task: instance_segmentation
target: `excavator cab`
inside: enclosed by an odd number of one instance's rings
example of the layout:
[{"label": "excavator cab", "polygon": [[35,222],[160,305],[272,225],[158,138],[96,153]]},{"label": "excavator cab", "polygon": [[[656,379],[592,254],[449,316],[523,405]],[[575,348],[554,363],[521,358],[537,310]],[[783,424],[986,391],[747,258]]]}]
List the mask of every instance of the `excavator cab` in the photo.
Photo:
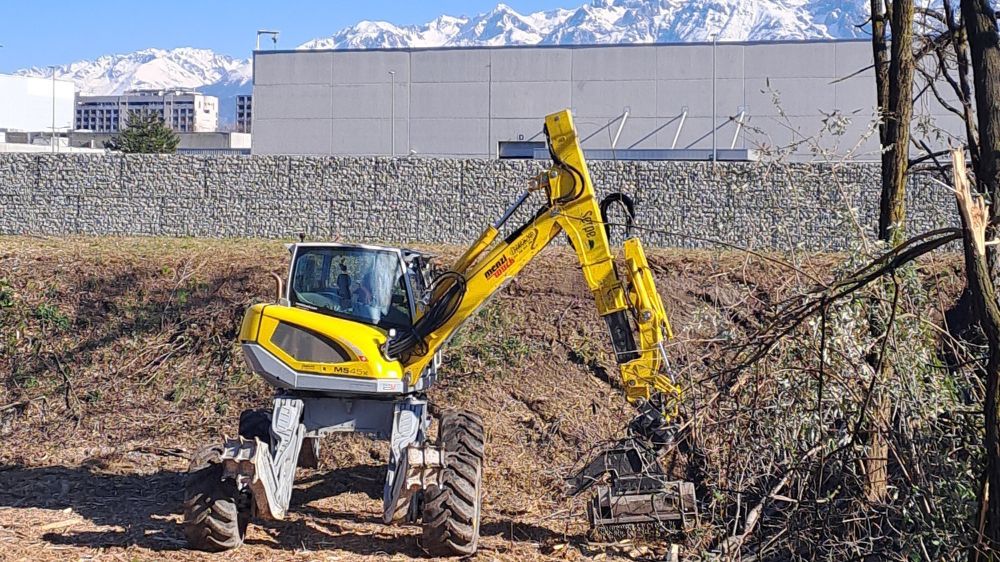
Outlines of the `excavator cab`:
[{"label": "excavator cab", "polygon": [[398,249],[372,246],[324,243],[326,244],[295,244],[287,297],[290,306],[384,329],[409,330],[417,313],[416,305],[420,300],[423,276],[415,269],[422,262],[413,253]]}]

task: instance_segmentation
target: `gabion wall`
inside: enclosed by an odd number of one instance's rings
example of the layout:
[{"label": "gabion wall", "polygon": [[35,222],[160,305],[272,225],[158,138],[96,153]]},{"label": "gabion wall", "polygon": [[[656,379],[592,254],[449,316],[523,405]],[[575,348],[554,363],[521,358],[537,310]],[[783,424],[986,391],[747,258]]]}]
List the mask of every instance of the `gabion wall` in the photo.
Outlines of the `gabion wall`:
[{"label": "gabion wall", "polygon": [[[0,154],[0,234],[65,234],[292,238],[302,231],[310,238],[393,243],[468,243],[489,224],[546,164],[533,161],[350,157],[132,155],[122,156]],[[879,184],[878,163],[811,164],[590,161],[591,177],[601,194],[621,190],[634,198],[646,246],[679,247],[712,247],[719,241],[751,248],[845,250],[861,234],[872,236],[876,224]],[[953,195],[924,177],[914,177],[909,188],[908,230],[913,233],[956,223]],[[538,193],[517,218],[527,216],[542,202]]]}]

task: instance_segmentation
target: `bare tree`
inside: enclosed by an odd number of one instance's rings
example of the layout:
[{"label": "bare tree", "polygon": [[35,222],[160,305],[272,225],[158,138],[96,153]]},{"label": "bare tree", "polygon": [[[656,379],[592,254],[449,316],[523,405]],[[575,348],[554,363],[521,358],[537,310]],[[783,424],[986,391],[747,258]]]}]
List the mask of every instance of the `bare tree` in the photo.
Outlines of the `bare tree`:
[{"label": "bare tree", "polygon": [[[996,552],[1000,546],[1000,411],[1000,315],[991,272],[996,270],[995,250],[987,254],[986,238],[995,236],[1000,215],[1000,35],[997,28],[997,16],[988,0],[962,0],[961,7],[971,58],[977,114],[978,146],[975,174],[978,191],[988,196],[993,204],[989,206],[965,204],[960,203],[966,240],[965,251],[969,293],[972,297],[976,318],[990,344],[989,357],[983,369],[986,391],[984,402],[984,446],[985,460],[979,499],[978,522],[979,542],[969,559],[978,560],[983,557],[982,550]],[[961,173],[956,158],[956,180]],[[995,267],[987,267],[990,261]]]},{"label": "bare tree", "polygon": [[[980,192],[989,195],[993,202],[1000,200],[1000,42],[997,25],[997,16],[989,0],[962,0],[961,9],[971,56],[977,114],[977,123],[980,143],[978,165],[975,169],[977,187]],[[991,210],[991,222],[995,222],[1000,215],[1000,205],[993,204]]]},{"label": "bare tree", "polygon": [[1000,521],[997,517],[999,501],[990,501],[990,492],[1000,489],[1000,467],[997,463],[998,455],[997,413],[998,403],[997,396],[1000,377],[1000,309],[998,305],[995,285],[986,258],[987,250],[986,233],[989,222],[990,208],[981,197],[972,194],[966,172],[964,152],[956,149],[953,155],[954,181],[963,230],[963,244],[968,288],[972,298],[976,315],[989,342],[988,358],[984,370],[986,381],[986,394],[984,408],[986,424],[986,463],[983,486],[980,493],[977,527],[979,535],[970,558],[977,561],[984,555],[991,559],[989,552],[995,554],[1000,544]]},{"label": "bare tree", "polygon": [[[905,199],[909,160],[910,126],[912,118],[914,65],[913,36],[914,0],[871,0],[872,16],[872,44],[875,67],[877,99],[880,118],[879,134],[881,149],[881,186],[878,237],[894,247],[904,239]],[[888,428],[892,405],[887,395],[881,390],[885,385],[879,385],[871,411],[870,430],[867,455],[864,460],[866,479],[866,497],[871,502],[883,502],[888,491],[888,444],[884,433]],[[875,353],[866,359],[869,366],[881,380],[891,376],[891,364]],[[869,324],[873,330],[882,330],[885,324],[878,319],[881,314],[879,303],[873,299]],[[891,46],[887,50],[887,19],[893,36]],[[888,295],[894,289],[886,283],[883,288]]]}]

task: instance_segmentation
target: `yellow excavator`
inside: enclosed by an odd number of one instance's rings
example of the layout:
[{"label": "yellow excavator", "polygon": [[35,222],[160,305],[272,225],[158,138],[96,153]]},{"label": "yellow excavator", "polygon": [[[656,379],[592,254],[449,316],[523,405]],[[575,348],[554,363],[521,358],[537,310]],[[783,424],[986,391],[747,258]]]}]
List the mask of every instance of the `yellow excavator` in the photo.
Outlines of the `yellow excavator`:
[{"label": "yellow excavator", "polygon": [[[255,305],[246,312],[239,335],[247,365],[277,389],[270,410],[249,410],[240,415],[239,436],[200,450],[192,459],[185,490],[184,527],[191,548],[218,551],[240,546],[251,518],[278,520],[286,518],[297,466],[316,467],[321,437],[344,432],[361,432],[389,442],[389,459],[383,493],[383,521],[418,523],[422,526],[422,547],[431,555],[469,555],[477,550],[482,497],[484,434],[481,418],[471,412],[432,408],[426,394],[440,373],[442,349],[469,318],[562,232],[569,238],[598,311],[608,327],[626,399],[638,408],[621,441],[607,448],[566,481],[569,494],[592,493],[587,509],[595,529],[661,528],[688,529],[698,517],[693,484],[671,479],[658,462],[659,452],[670,442],[681,390],[671,376],[663,343],[672,336],[670,326],[640,241],[632,236],[624,240],[623,258],[616,261],[610,246],[607,215],[612,205],[623,205],[629,218],[634,208],[627,196],[615,193],[598,203],[569,110],[546,116],[544,130],[553,164],[445,271],[433,271],[428,254],[406,249],[342,243],[299,243],[289,245],[291,262],[286,284],[277,276],[277,303]],[[545,201],[529,220],[500,240],[499,231],[534,193],[544,194]],[[436,420],[436,439],[430,429]]]}]

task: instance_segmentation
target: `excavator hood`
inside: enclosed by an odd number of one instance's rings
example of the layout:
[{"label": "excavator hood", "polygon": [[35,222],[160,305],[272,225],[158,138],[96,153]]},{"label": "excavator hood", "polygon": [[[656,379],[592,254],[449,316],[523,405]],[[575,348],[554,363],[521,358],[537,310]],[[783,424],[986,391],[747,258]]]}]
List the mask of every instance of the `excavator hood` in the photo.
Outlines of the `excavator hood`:
[{"label": "excavator hood", "polygon": [[277,388],[338,392],[367,393],[400,393],[404,392],[403,370],[399,362],[384,359],[380,348],[386,341],[386,333],[375,327],[307,310],[274,304],[257,304],[246,311],[240,331],[240,339],[248,365]]}]

